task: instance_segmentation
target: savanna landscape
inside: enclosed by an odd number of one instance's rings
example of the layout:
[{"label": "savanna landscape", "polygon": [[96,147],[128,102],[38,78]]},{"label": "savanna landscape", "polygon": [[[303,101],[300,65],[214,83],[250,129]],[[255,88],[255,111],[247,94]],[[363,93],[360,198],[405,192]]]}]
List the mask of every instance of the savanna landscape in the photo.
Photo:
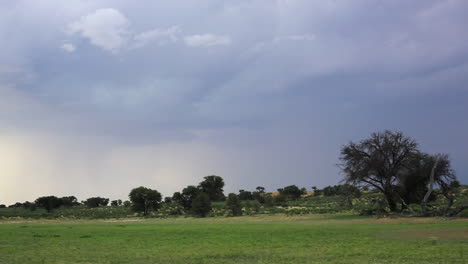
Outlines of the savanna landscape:
[{"label": "savanna landscape", "polygon": [[374,264],[468,264],[468,0],[136,0],[0,0],[0,264]]},{"label": "savanna landscape", "polygon": [[385,263],[465,263],[468,259],[468,220],[467,216],[468,186],[458,183],[447,154],[430,155],[420,152],[415,141],[399,132],[373,133],[369,139],[343,146],[341,154],[342,168],[345,173],[344,184],[327,186],[322,189],[313,186],[310,191],[292,184],[269,193],[260,185],[253,191],[242,190],[224,196],[224,178],[215,175],[207,176],[197,185],[189,185],[181,191],[163,199],[159,191],[144,187],[132,188],[127,201],[113,200],[108,206],[109,198],[92,197],[80,202],[73,196],[61,197],[49,196],[39,197],[33,202],[16,203],[0,209],[0,253],[0,263]]}]

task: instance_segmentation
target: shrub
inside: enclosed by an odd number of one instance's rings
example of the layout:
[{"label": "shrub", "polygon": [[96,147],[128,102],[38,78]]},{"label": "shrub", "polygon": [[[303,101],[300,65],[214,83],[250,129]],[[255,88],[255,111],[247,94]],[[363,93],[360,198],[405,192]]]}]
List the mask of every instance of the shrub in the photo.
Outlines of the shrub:
[{"label": "shrub", "polygon": [[230,193],[226,201],[226,207],[229,211],[231,216],[238,216],[242,215],[242,206],[240,200],[236,194],[232,193]]},{"label": "shrub", "polygon": [[212,209],[211,202],[208,195],[206,193],[202,192],[196,196],[191,205],[191,211],[194,216],[201,217],[205,217],[209,214]]}]

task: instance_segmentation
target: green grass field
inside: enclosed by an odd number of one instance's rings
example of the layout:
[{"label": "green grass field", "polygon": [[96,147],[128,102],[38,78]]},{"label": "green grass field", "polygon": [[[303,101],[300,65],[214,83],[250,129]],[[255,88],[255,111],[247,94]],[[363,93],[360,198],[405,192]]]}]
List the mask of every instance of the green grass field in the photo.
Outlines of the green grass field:
[{"label": "green grass field", "polygon": [[0,221],[0,263],[10,264],[19,263],[178,263],[386,263],[468,263],[468,221],[422,218],[379,219],[346,215],[319,215],[290,217],[277,215],[252,217],[195,219],[189,218],[154,219],[98,220],[64,220]]}]

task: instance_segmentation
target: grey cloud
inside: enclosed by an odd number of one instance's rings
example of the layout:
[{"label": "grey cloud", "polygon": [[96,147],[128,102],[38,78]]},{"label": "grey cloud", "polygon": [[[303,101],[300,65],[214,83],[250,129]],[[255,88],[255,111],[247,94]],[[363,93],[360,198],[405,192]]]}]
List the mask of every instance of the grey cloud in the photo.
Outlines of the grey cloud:
[{"label": "grey cloud", "polygon": [[[443,151],[453,153],[454,165],[461,176],[468,170],[463,162],[468,154],[461,143],[468,128],[463,123],[467,110],[467,66],[466,1],[371,1],[249,0],[235,1],[125,1],[39,1],[25,0],[0,3],[0,37],[3,41],[0,53],[0,129],[3,142],[9,142],[10,150],[18,149],[16,163],[29,162],[48,145],[52,146],[43,156],[44,167],[33,165],[36,171],[44,170],[35,180],[45,182],[51,174],[87,175],[81,189],[89,189],[96,177],[95,193],[102,189],[110,195],[125,192],[127,178],[135,170],[141,184],[158,185],[167,194],[182,187],[170,179],[173,175],[179,182],[196,181],[205,174],[218,173],[227,177],[231,189],[269,182],[272,189],[282,184],[321,185],[337,183],[339,176],[335,164],[341,144],[364,137],[371,132],[382,129],[400,129],[419,140],[432,152]],[[32,180],[19,165],[11,170],[18,179]],[[55,187],[40,186],[49,192],[69,186],[63,181]],[[110,174],[118,174],[118,183],[107,189]],[[433,129],[430,115],[441,125]],[[22,158],[27,149],[36,154]],[[92,195],[79,189],[77,195]]]},{"label": "grey cloud", "polygon": [[175,42],[179,40],[181,32],[181,29],[177,26],[173,26],[167,29],[155,29],[143,32],[138,34],[133,37],[135,43],[132,47],[140,48],[149,44],[150,43],[155,42],[159,45],[163,45],[169,42]]},{"label": "grey cloud", "polygon": [[67,52],[73,52],[77,49],[76,48],[73,44],[68,43],[64,43],[61,47],[61,49],[62,49]]},{"label": "grey cloud", "polygon": [[201,34],[203,35],[193,35],[187,36],[184,38],[185,42],[188,46],[199,47],[205,47],[230,45],[231,43],[231,38],[227,36],[221,35],[205,34]]},{"label": "grey cloud", "polygon": [[110,8],[99,9],[94,12],[83,17],[79,20],[69,24],[66,31],[71,34],[77,33],[89,39],[91,43],[104,49],[109,51],[116,52],[125,44],[128,32],[128,28],[130,23],[124,15],[123,15],[117,10]]}]

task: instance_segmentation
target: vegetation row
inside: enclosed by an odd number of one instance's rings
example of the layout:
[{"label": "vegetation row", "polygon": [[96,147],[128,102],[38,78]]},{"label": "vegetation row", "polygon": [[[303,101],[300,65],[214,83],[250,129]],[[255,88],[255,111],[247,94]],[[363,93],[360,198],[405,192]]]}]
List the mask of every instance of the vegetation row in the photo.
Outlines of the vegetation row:
[{"label": "vegetation row", "polygon": [[168,197],[163,198],[157,190],[145,187],[138,187],[131,190],[126,201],[97,197],[92,197],[80,202],[75,196],[60,197],[52,196],[39,197],[33,202],[16,203],[10,206],[0,205],[0,217],[59,217],[82,218],[116,218],[134,216],[156,217],[187,216],[205,217],[210,216],[232,216],[281,213],[293,214],[330,213],[349,211],[365,214],[401,214],[413,216],[451,216],[464,215],[464,211],[468,206],[468,188],[458,182],[447,154],[429,154],[421,152],[415,140],[405,136],[400,132],[385,131],[378,133],[374,133],[367,139],[357,142],[352,142],[342,147],[339,166],[344,176],[341,184],[320,189],[314,186],[309,191],[292,184],[273,192],[266,192],[264,187],[259,186],[253,191],[241,190],[237,193],[224,194],[224,179],[216,175],[206,176],[197,186],[190,185]]}]

